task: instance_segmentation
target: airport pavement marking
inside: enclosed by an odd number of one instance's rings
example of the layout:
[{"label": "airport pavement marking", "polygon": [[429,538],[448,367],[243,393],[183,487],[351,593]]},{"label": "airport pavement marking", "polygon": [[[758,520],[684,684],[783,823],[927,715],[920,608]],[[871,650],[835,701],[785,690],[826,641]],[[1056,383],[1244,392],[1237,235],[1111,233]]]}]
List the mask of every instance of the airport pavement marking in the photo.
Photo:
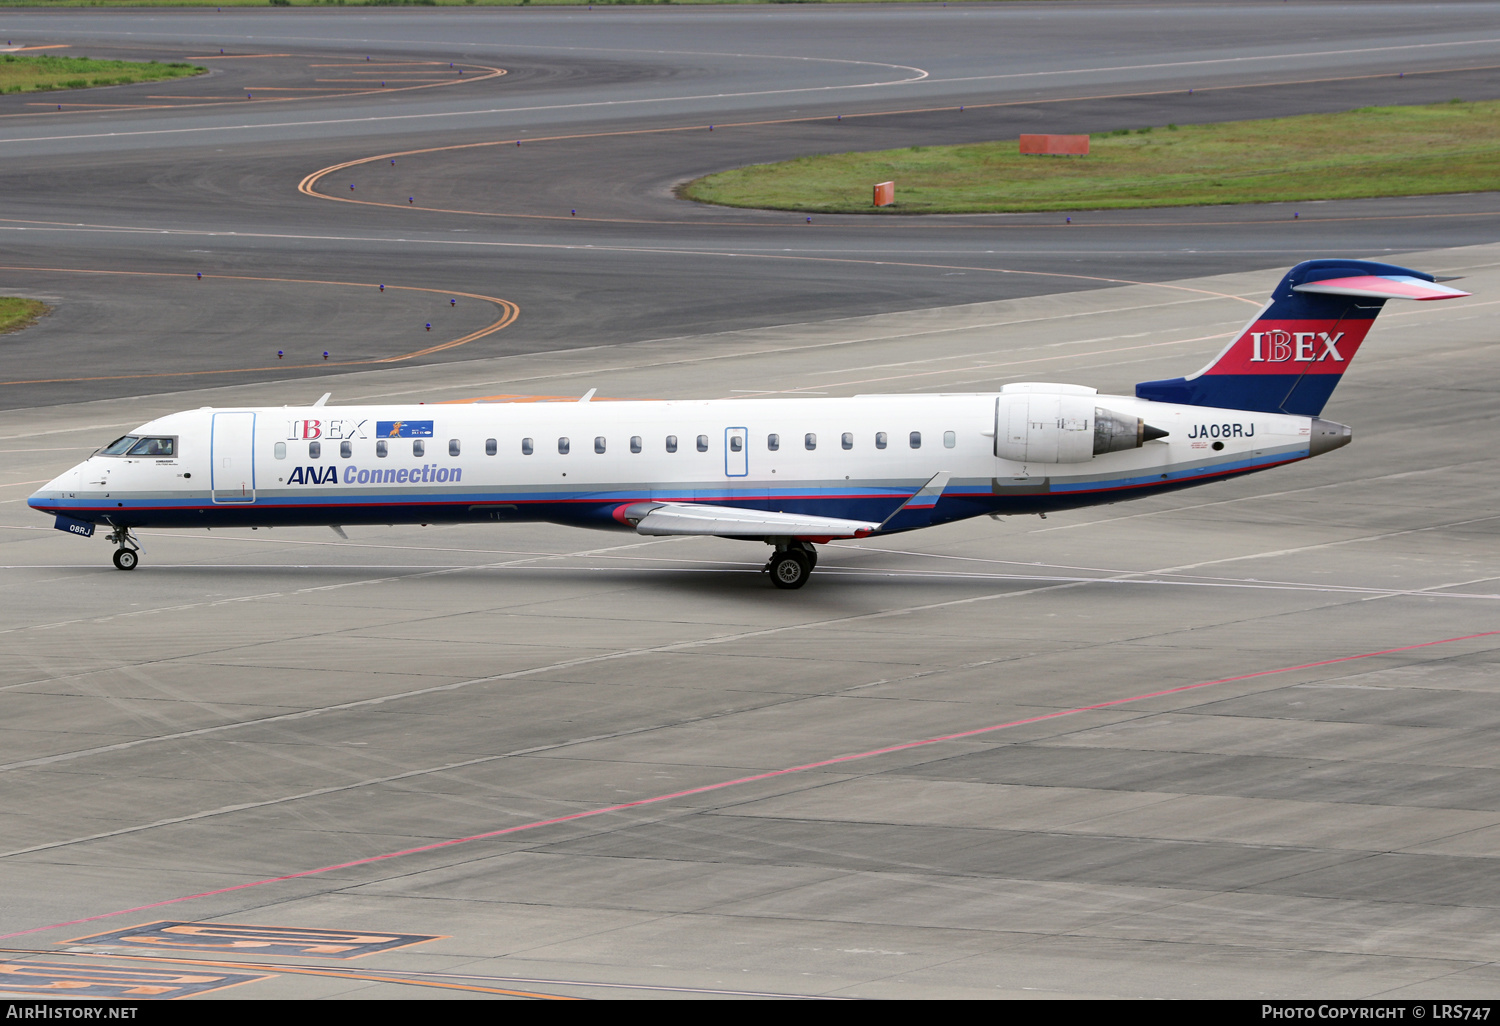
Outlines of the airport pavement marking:
[{"label": "airport pavement marking", "polygon": [[955,78],[939,80],[943,82],[986,81],[1014,78],[1029,78],[1053,75],[1145,70],[1206,65],[1247,63],[1275,59],[1324,57],[1460,46],[1481,46],[1500,42],[1500,38],[1480,38],[1334,50],[1314,51],[1299,51],[1277,54],[1267,54],[1146,64],[1085,69],[1063,69],[1051,71],[1035,71]]},{"label": "airport pavement marking", "polygon": [[[133,968],[121,969],[41,961],[0,962],[0,990],[56,999],[95,998],[139,998],[172,1000],[274,977],[241,972],[184,974]],[[85,957],[116,958],[146,963],[209,967],[217,970],[235,969],[419,986],[437,989],[551,1000],[575,1000],[567,996],[412,978],[366,971],[287,965],[263,965],[247,962],[121,955],[102,952],[87,952]],[[25,955],[42,954],[25,949],[8,949],[6,953]],[[17,986],[16,978],[37,980],[31,987]]]},{"label": "airport pavement marking", "polygon": [[[697,994],[736,997],[795,998],[806,1000],[845,1001],[855,999],[831,995],[653,984],[529,977],[496,976],[467,973],[400,970],[401,976],[394,976],[391,971],[367,970],[356,967],[323,968],[277,963],[249,963],[237,961],[191,960],[96,951],[44,952],[38,949],[0,949],[0,954],[21,955],[71,955],[79,957],[116,959],[153,963],[202,965],[217,968],[253,968],[260,971],[297,973],[309,975],[338,975],[345,978],[422,985],[428,985],[427,980],[482,980],[488,982],[651,992]],[[556,998],[560,995],[536,994],[519,994],[543,998]],[[371,979],[378,974],[385,980]]]},{"label": "airport pavement marking", "polygon": [[495,304],[501,310],[501,316],[490,324],[464,336],[418,350],[392,356],[350,361],[324,361],[307,364],[280,364],[255,367],[135,374],[0,381],[0,386],[116,380],[129,380],[243,373],[252,373],[332,367],[368,366],[402,362],[461,346],[506,328],[519,317],[520,309],[516,303],[502,298],[448,289],[356,282],[241,275],[210,274],[198,276],[191,272],[160,272],[21,266],[0,266],[0,271],[11,271],[176,278],[209,281],[240,281],[313,285],[428,293],[452,297],[471,298]]},{"label": "airport pavement marking", "polygon": [[43,102],[28,103],[29,106],[43,106],[51,108],[55,108],[54,112],[69,108],[80,108],[95,112],[107,110],[125,109],[132,110],[137,109],[139,105],[131,104],[87,103],[70,103],[56,104],[49,101]]},{"label": "airport pavement marking", "polygon": [[[1263,299],[1160,282],[1000,267],[851,258],[667,247],[588,245],[557,243],[525,243],[500,241],[443,239],[433,241],[438,245],[493,248],[558,250],[679,256],[792,261],[900,267],[934,270],[1055,277],[1119,285],[1139,285],[1228,299],[1258,307],[1265,305]],[[244,238],[307,239],[322,241],[393,242],[408,243],[410,239],[364,236],[308,235],[277,233],[200,231],[113,225],[96,225],[9,218],[0,218],[0,222],[44,226],[40,230],[92,231],[131,234],[165,234],[215,237],[225,235]],[[1460,217],[1500,216],[1498,209],[1494,211],[1473,211],[1443,214],[1383,215],[1369,217],[1337,217],[1320,219],[1328,222],[1347,221],[1433,219]],[[71,271],[75,273],[152,273],[115,271],[81,272],[77,269],[11,268],[0,269]],[[598,346],[556,351],[574,352]],[[1224,222],[1228,224],[1244,224],[1249,222]],[[1398,312],[1389,316],[1407,316]]]},{"label": "airport pavement marking", "polygon": [[[556,243],[523,243],[444,239],[442,245],[473,246],[522,249],[583,250],[599,253],[631,253],[656,255],[842,264],[1057,278],[1114,285],[1138,285],[1231,300],[1261,307],[1265,301],[1217,291],[1167,283],[1081,274],[959,264],[939,264],[919,262],[735,251],[635,246],[576,245]],[[99,226],[27,221],[73,231],[110,231],[128,234],[233,235],[238,237],[339,239],[344,237],[316,236],[288,236],[271,233],[233,232],[229,233],[150,229],[125,226]],[[34,381],[0,381],[0,386],[71,381],[113,380],[180,376],[184,374],[237,373],[232,371],[164,372],[159,374],[102,376],[82,378],[41,379]],[[7,270],[130,275],[134,274],[189,277],[185,272],[143,272],[12,266],[0,266],[0,271]],[[348,366],[408,359],[464,343],[456,342],[392,358],[343,364],[285,365],[292,369],[317,366]],[[449,295],[464,295],[514,307],[518,316],[519,306],[502,299],[440,289],[389,286]],[[253,278],[216,274],[214,278],[274,281],[300,281],[296,279]],[[310,282],[318,284],[376,287],[365,283],[335,282]],[[363,242],[394,241],[406,243],[406,239],[390,240],[365,237],[356,240]],[[503,324],[499,322],[484,331],[485,335],[509,324],[513,316]],[[277,370],[277,366],[242,369],[246,371]],[[0,218],[0,223],[18,220]]]},{"label": "airport pavement marking", "polygon": [[[1229,676],[1031,716],[982,727],[953,732],[745,776],[452,839],[158,901],[84,917],[0,934],[0,940],[65,928],[185,902],[209,898],[434,851],[664,803],[818,769],[827,768],[952,741],[963,740],[1021,726],[1035,724],[1222,685],[1409,652],[1500,635],[1500,630],[1474,633]],[[981,596],[841,618],[842,622],[874,619],[983,601],[996,596]],[[658,647],[654,650],[683,649],[723,639],[709,639]],[[749,633],[770,634],[802,629],[810,625],[790,625]],[[497,675],[487,680],[500,680],[537,672],[540,668]],[[617,654],[569,660],[568,665],[603,661]],[[428,691],[447,690],[459,685],[446,685]]]},{"label": "airport pavement marking", "polygon": [[812,386],[776,390],[777,395],[794,395],[808,392],[814,389],[846,388],[936,376],[944,376],[1072,359],[1082,355],[1091,357],[1236,337],[1237,331],[1217,334],[1118,347],[1081,353],[1054,354],[1022,360],[1011,360],[892,375],[825,382]]},{"label": "airport pavement marking", "polygon": [[[642,135],[696,132],[711,128],[722,129],[850,120],[888,116],[951,112],[954,104],[940,106],[818,115],[803,117],[596,132],[506,139],[395,151],[343,162],[314,171],[299,182],[297,191],[318,199],[369,206],[497,218],[621,224],[683,225],[754,228],[785,227],[788,222],[580,217],[571,215],[486,211],[384,202],[315,191],[318,180],[334,172],[380,161],[432,153],[501,146]],[[1496,69],[1500,64],[1473,67],[1206,87],[1195,90],[1200,93],[1245,89],[1412,77]],[[1085,227],[1202,227],[1246,224],[1242,221],[1183,222],[1039,225],[962,224],[938,223],[936,227],[952,230],[1049,227],[1067,230]],[[970,110],[1172,95],[1181,93],[1181,89],[963,104]],[[814,222],[813,228],[860,228],[872,225],[933,228],[922,214],[877,220],[841,213],[841,222]],[[1382,217],[1307,218],[1320,221],[1377,220],[1421,215],[1390,215]],[[794,217],[805,217],[805,211],[776,211]],[[970,214],[965,216],[978,217],[1003,215]]]},{"label": "airport pavement marking", "polygon": [[856,83],[851,85],[707,94],[696,96],[672,96],[631,100],[596,101],[523,107],[428,112],[423,114],[371,115],[354,118],[327,118],[302,121],[250,124],[82,133],[12,139],[7,142],[57,141],[85,138],[113,138],[117,137],[259,130],[282,128],[313,127],[334,124],[358,124],[492,114],[508,114],[599,107],[611,107],[650,103],[681,102],[685,100],[720,100],[729,98],[868,88],[872,86],[907,84],[921,79],[905,79],[888,82]]},{"label": "airport pavement marking", "polygon": [[28,962],[0,962],[0,992],[56,1000],[105,999],[169,999],[185,997],[267,979],[267,976],[242,973],[189,973],[145,969],[100,967],[42,961]]},{"label": "airport pavement marking", "polygon": [[194,921],[157,921],[126,928],[57,942],[61,944],[79,944],[139,946],[180,951],[249,952],[265,955],[315,956],[336,959],[351,959],[447,938],[443,935],[407,934],[389,932],[361,931]]},{"label": "airport pavement marking", "polygon": [[[141,130],[129,132],[105,132],[13,139],[8,142],[54,141],[66,139],[251,130],[404,120],[423,120],[437,118],[523,113],[550,110],[625,106],[642,104],[724,99],[817,92],[829,92],[885,86],[907,85],[922,81],[933,82],[922,69],[884,63],[883,67],[900,67],[921,72],[919,78],[840,85],[647,98],[539,105],[530,107],[495,108],[396,115],[375,115],[353,118],[334,118],[295,122]],[[1400,72],[1264,83],[1252,83],[1230,86],[1205,86],[1196,92],[1284,85],[1308,85],[1332,82],[1405,77],[1408,73]],[[1102,99],[1182,93],[1182,88],[1147,92],[1019,101],[993,104],[999,106],[1063,102],[1070,99]],[[1489,69],[1492,65],[1410,72],[1413,77],[1420,74],[1439,74]],[[1467,40],[1447,43],[1410,44],[1411,48],[1481,44],[1486,40]],[[1070,69],[1073,74],[1096,73],[1127,68]],[[1372,52],[1382,49],[1403,49],[1408,47],[1368,48],[1348,52]],[[1265,55],[1257,59],[1269,59],[1296,55]],[[935,109],[953,110],[953,104],[949,104]],[[1171,67],[1173,63],[1162,63],[1151,67]],[[1065,72],[1037,72],[1040,76]],[[874,63],[878,62],[841,61],[840,63]],[[815,58],[783,58],[809,61]]]},{"label": "airport pavement marking", "polygon": [[[1268,500],[1330,488],[1368,485],[1375,482],[1397,480],[1415,476],[1468,470],[1488,464],[1491,460],[1486,457],[1416,470],[1407,470],[1355,479],[1337,480],[1271,492],[1260,492],[1228,498],[1135,513],[1121,514],[1117,516],[1033,529],[1030,533],[1036,534],[1113,524],[1126,520],[1159,516],[1235,503],[1259,500]],[[942,557],[973,559],[980,557]]]},{"label": "airport pavement marking", "polygon": [[[54,116],[58,113],[98,112],[105,109],[154,110],[204,107],[223,105],[242,105],[248,101],[244,95],[226,96],[194,97],[182,94],[147,95],[148,100],[176,100],[188,102],[164,103],[93,104],[86,102],[56,104],[52,101],[28,102],[27,106],[41,106],[47,110],[0,114],[0,118]],[[371,81],[371,89],[321,89],[310,87],[242,86],[246,94],[269,91],[294,91],[323,94],[336,92],[349,97],[393,93],[482,82],[508,74],[507,69],[471,63],[451,62],[454,68],[477,69],[487,73],[466,77],[460,75],[427,83],[386,86],[384,81]],[[187,57],[184,61],[260,58],[282,58],[307,56],[292,54],[246,54]],[[321,95],[272,97],[249,101],[261,104],[325,98]],[[309,64],[308,67],[336,67],[363,68],[390,67],[351,60],[344,64],[324,65]],[[450,62],[431,61],[410,62],[410,66],[437,66]],[[192,77],[175,80],[190,83]],[[47,47],[21,48],[42,49]]]}]

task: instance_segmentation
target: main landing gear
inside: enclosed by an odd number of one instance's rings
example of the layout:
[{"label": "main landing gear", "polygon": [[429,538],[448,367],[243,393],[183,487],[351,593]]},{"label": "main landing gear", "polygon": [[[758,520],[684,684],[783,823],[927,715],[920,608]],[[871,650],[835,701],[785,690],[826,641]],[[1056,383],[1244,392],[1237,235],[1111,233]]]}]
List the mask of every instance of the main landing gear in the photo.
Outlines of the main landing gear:
[{"label": "main landing gear", "polygon": [[766,567],[775,586],[784,590],[793,590],[801,588],[806,582],[817,561],[817,551],[809,544],[799,541],[792,541],[785,547],[777,547]]},{"label": "main landing gear", "polygon": [[122,527],[117,527],[106,536],[106,540],[116,544],[117,548],[113,555],[113,563],[117,569],[127,571],[135,569],[139,561],[139,547],[137,539],[131,534],[128,528]]}]

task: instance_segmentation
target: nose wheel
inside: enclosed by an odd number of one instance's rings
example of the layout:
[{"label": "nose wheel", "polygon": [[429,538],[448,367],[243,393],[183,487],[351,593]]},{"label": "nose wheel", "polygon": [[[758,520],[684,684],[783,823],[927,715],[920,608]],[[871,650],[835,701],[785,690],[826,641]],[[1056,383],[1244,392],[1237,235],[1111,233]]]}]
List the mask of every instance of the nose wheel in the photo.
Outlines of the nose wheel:
[{"label": "nose wheel", "polygon": [[113,563],[117,569],[127,571],[135,569],[139,562],[139,545],[127,527],[116,527],[106,536],[106,540],[114,543],[117,547],[113,555]]}]

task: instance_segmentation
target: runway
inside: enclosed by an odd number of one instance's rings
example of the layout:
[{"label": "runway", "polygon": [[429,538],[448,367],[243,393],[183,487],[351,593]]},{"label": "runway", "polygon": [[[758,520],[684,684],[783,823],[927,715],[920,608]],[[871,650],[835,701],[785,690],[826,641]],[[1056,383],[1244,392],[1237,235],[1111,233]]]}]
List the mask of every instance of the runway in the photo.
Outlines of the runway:
[{"label": "runway", "polygon": [[[1496,540],[1493,316],[1500,266],[1493,194],[1050,217],[838,218],[705,208],[674,200],[671,186],[712,169],[835,149],[938,144],[1048,127],[1085,131],[1500,95],[1500,4],[1303,5],[1295,39],[1277,27],[1287,5],[1059,5],[314,11],[7,12],[0,36],[97,56],[205,57],[211,77],[106,90],[61,113],[0,97],[2,292],[47,297],[55,314],[11,337],[0,391],[0,652],[0,993],[35,995],[55,979],[159,997],[1491,997],[1497,983]],[[1296,260],[1333,253],[1387,259],[1463,280],[1474,299],[1388,308],[1325,413],[1355,428],[1351,447],[1277,472],[1060,516],[970,522],[884,540],[828,545],[809,588],[780,594],[761,575],[762,547],[720,540],[653,540],[534,526],[148,533],[139,572],[114,572],[103,547],[57,533],[23,501],[42,482],[150,416],[203,405],[448,401],[500,395],[659,397],[991,390],[1010,380],[1069,380],[1113,392],[1201,366]],[[371,87],[375,64],[408,69],[414,88]],[[497,73],[439,85],[448,62]]]}]

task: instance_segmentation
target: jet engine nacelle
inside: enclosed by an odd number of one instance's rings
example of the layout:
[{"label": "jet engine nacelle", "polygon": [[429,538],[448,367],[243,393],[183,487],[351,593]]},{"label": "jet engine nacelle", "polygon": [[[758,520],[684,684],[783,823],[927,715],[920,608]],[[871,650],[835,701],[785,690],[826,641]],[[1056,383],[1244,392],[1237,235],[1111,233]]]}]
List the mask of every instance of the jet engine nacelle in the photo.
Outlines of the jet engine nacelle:
[{"label": "jet engine nacelle", "polygon": [[1094,394],[1067,394],[1035,392],[999,396],[996,404],[995,455],[1011,461],[1037,463],[1074,463],[1087,461],[1100,454],[1137,448],[1149,440],[1162,437],[1168,433],[1145,424],[1143,420],[1096,406]]}]

